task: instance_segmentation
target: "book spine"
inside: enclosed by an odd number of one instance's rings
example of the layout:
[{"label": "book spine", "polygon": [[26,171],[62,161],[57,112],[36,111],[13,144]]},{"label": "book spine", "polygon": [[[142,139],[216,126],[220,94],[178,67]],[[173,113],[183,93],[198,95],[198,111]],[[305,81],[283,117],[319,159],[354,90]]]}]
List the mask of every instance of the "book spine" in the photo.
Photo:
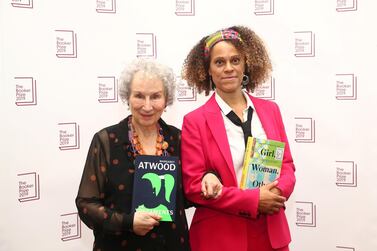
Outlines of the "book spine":
[{"label": "book spine", "polygon": [[247,175],[248,177],[249,162],[251,158],[250,153],[251,149],[253,145],[254,138],[253,137],[249,137],[247,141],[243,164],[242,173],[240,184],[240,188],[243,189],[247,188],[246,187]]}]

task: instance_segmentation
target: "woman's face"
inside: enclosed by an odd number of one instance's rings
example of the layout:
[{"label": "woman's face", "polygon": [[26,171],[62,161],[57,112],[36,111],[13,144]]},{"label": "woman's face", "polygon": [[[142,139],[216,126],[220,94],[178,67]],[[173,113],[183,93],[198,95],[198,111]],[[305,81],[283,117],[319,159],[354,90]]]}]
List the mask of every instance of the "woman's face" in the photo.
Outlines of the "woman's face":
[{"label": "woman's face", "polygon": [[141,72],[136,72],[131,83],[129,105],[132,115],[132,121],[135,126],[145,128],[149,128],[154,129],[163,112],[166,105],[166,99],[162,80],[155,78],[151,78],[147,77]]},{"label": "woman's face", "polygon": [[211,51],[210,58],[209,74],[211,75],[213,83],[215,84],[217,91],[220,95],[223,93],[233,93],[241,90],[242,88],[241,84],[243,77],[245,69],[245,61],[244,56],[241,55],[235,47],[234,45],[229,42],[225,41],[221,41],[214,45]]}]

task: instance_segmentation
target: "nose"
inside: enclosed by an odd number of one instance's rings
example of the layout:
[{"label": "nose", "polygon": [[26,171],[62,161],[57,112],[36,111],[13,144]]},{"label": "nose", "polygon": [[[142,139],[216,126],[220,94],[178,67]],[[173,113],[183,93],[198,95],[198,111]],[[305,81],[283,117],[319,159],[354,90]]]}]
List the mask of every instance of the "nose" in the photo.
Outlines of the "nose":
[{"label": "nose", "polygon": [[224,70],[228,72],[233,70],[233,66],[232,65],[228,60],[225,65],[225,69]]},{"label": "nose", "polygon": [[151,111],[153,109],[151,101],[149,97],[148,96],[145,100],[143,107],[143,110],[147,111]]}]

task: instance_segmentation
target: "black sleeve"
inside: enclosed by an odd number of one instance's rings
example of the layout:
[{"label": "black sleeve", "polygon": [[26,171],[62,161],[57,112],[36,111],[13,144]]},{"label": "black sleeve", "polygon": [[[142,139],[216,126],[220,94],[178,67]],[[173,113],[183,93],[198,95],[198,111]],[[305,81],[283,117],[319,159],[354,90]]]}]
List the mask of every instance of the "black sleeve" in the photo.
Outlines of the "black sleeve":
[{"label": "black sleeve", "polygon": [[95,134],[92,140],[88,153],[79,188],[78,194],[76,198],[76,204],[80,218],[90,229],[97,229],[109,233],[116,233],[133,230],[133,220],[134,214],[125,214],[104,206],[104,199],[108,196],[105,191],[106,173],[108,166],[109,145],[107,133],[106,131],[102,131]]}]

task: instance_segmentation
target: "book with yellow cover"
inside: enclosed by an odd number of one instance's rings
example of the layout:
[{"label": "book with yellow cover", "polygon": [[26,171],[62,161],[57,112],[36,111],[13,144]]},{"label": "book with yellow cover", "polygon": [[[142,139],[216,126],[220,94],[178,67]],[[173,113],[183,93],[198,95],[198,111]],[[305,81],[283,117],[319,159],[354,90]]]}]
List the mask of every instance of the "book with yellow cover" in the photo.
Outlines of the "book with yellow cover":
[{"label": "book with yellow cover", "polygon": [[249,137],[247,143],[244,159],[240,188],[245,189],[254,189],[272,182],[277,179],[280,175],[282,163],[284,152],[285,143],[277,141],[265,139],[260,139],[252,137]]}]

